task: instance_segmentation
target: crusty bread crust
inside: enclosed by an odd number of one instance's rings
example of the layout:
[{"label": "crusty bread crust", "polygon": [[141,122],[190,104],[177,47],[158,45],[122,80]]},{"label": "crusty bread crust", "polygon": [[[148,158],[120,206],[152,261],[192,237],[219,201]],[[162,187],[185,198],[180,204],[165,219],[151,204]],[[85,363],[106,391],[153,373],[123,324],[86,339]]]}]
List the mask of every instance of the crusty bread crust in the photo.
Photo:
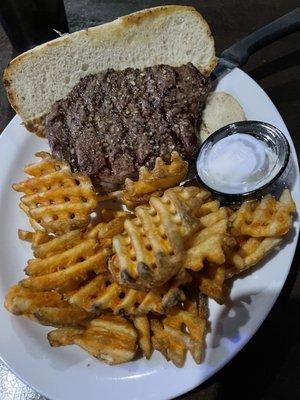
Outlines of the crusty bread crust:
[{"label": "crusty bread crust", "polygon": [[[9,101],[11,105],[22,118],[27,129],[41,135],[43,131],[43,116],[49,111],[52,104],[57,100],[66,96],[73,86],[84,76],[108,68],[123,69],[129,66],[139,68],[164,63],[176,66],[189,62],[193,63],[204,75],[209,76],[216,64],[213,39],[208,25],[202,16],[192,7],[174,5],[152,8],[136,12],[105,24],[68,34],[34,48],[20,55],[10,62],[4,73],[3,79]],[[160,35],[164,35],[165,29],[170,20],[175,37],[163,37],[167,42],[168,46],[164,43],[158,46]],[[89,65],[85,64],[85,56],[86,45],[95,51],[99,60],[93,63],[92,57]],[[72,52],[77,63],[72,68]],[[80,63],[87,68],[78,71]],[[183,28],[178,27],[178,22],[182,21]],[[64,75],[64,65],[69,75]],[[144,50],[149,48],[149,54]],[[66,53],[71,49],[71,55]],[[173,47],[170,51],[170,43]]]}]

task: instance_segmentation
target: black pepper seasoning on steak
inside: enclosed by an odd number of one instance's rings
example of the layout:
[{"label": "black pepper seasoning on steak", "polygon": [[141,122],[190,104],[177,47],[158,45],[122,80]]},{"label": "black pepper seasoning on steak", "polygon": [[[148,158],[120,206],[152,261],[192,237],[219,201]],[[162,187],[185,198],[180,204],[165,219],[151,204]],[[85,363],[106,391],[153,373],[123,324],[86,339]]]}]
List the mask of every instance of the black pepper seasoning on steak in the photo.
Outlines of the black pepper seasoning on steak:
[{"label": "black pepper seasoning on steak", "polygon": [[65,99],[56,102],[45,119],[45,130],[53,155],[58,158],[69,162],[73,170],[87,173],[93,180],[95,184],[106,190],[114,189],[122,185],[126,177],[136,179],[140,166],[153,167],[156,157],[161,156],[165,161],[169,161],[170,154],[175,148],[183,158],[189,160],[194,157],[197,149],[196,131],[199,126],[199,116],[209,90],[208,81],[191,63],[180,67],[161,65],[147,68],[143,70],[128,68],[122,71],[110,69],[97,74],[84,77],[72,90]]}]

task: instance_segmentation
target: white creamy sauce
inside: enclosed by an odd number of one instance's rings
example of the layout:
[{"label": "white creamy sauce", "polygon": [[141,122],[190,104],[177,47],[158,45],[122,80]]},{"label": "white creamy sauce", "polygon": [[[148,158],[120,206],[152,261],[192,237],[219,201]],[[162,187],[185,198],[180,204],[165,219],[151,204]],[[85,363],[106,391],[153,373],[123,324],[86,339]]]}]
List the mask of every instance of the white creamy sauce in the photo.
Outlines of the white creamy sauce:
[{"label": "white creamy sauce", "polygon": [[238,134],[231,135],[219,140],[216,144],[208,146],[199,156],[197,162],[197,171],[204,183],[216,190],[226,193],[235,194],[255,190],[271,180],[276,174],[279,168],[276,154],[270,149],[266,143],[250,135]]}]

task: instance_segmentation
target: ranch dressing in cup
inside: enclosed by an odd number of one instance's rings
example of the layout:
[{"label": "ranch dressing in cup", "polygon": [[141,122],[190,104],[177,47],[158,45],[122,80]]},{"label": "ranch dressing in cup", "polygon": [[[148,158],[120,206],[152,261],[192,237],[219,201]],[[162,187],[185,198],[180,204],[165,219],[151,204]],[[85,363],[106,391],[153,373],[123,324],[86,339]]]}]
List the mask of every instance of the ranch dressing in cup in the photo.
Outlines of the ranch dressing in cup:
[{"label": "ranch dressing in cup", "polygon": [[243,201],[249,196],[259,194],[260,191],[267,188],[279,178],[286,167],[289,157],[289,146],[287,141],[283,134],[276,128],[271,125],[262,122],[252,121],[244,121],[228,125],[209,136],[200,148],[196,162],[196,166],[197,178],[203,186],[207,187],[212,192],[234,202]]}]

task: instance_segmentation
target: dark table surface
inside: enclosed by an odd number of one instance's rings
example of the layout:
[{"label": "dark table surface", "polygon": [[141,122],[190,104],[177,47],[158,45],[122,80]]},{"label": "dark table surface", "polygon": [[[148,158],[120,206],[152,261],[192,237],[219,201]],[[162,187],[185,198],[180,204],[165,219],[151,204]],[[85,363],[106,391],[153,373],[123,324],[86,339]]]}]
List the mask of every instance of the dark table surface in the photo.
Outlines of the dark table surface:
[{"label": "dark table surface", "polygon": [[[300,399],[300,326],[298,322],[300,305],[300,275],[298,271],[300,252],[298,248],[289,277],[279,298],[269,315],[259,330],[241,352],[219,372],[206,382],[189,393],[180,397],[181,400],[223,400],[239,398],[243,399],[286,400]],[[165,4],[180,4],[193,5],[202,13],[209,23],[215,38],[217,53],[260,27],[299,6],[299,0],[234,0],[166,1],[134,0],[127,1],[73,0],[64,0],[71,32],[76,30],[112,20],[121,15],[151,6]],[[280,112],[292,136],[298,155],[300,152],[300,31],[270,45],[252,56],[248,63],[243,69],[258,82],[270,97]],[[0,400],[34,400],[43,398],[21,382],[0,362]],[[0,25],[0,69],[1,75],[6,64],[16,55]],[[14,115],[7,102],[3,87],[0,85],[0,133]]]}]

